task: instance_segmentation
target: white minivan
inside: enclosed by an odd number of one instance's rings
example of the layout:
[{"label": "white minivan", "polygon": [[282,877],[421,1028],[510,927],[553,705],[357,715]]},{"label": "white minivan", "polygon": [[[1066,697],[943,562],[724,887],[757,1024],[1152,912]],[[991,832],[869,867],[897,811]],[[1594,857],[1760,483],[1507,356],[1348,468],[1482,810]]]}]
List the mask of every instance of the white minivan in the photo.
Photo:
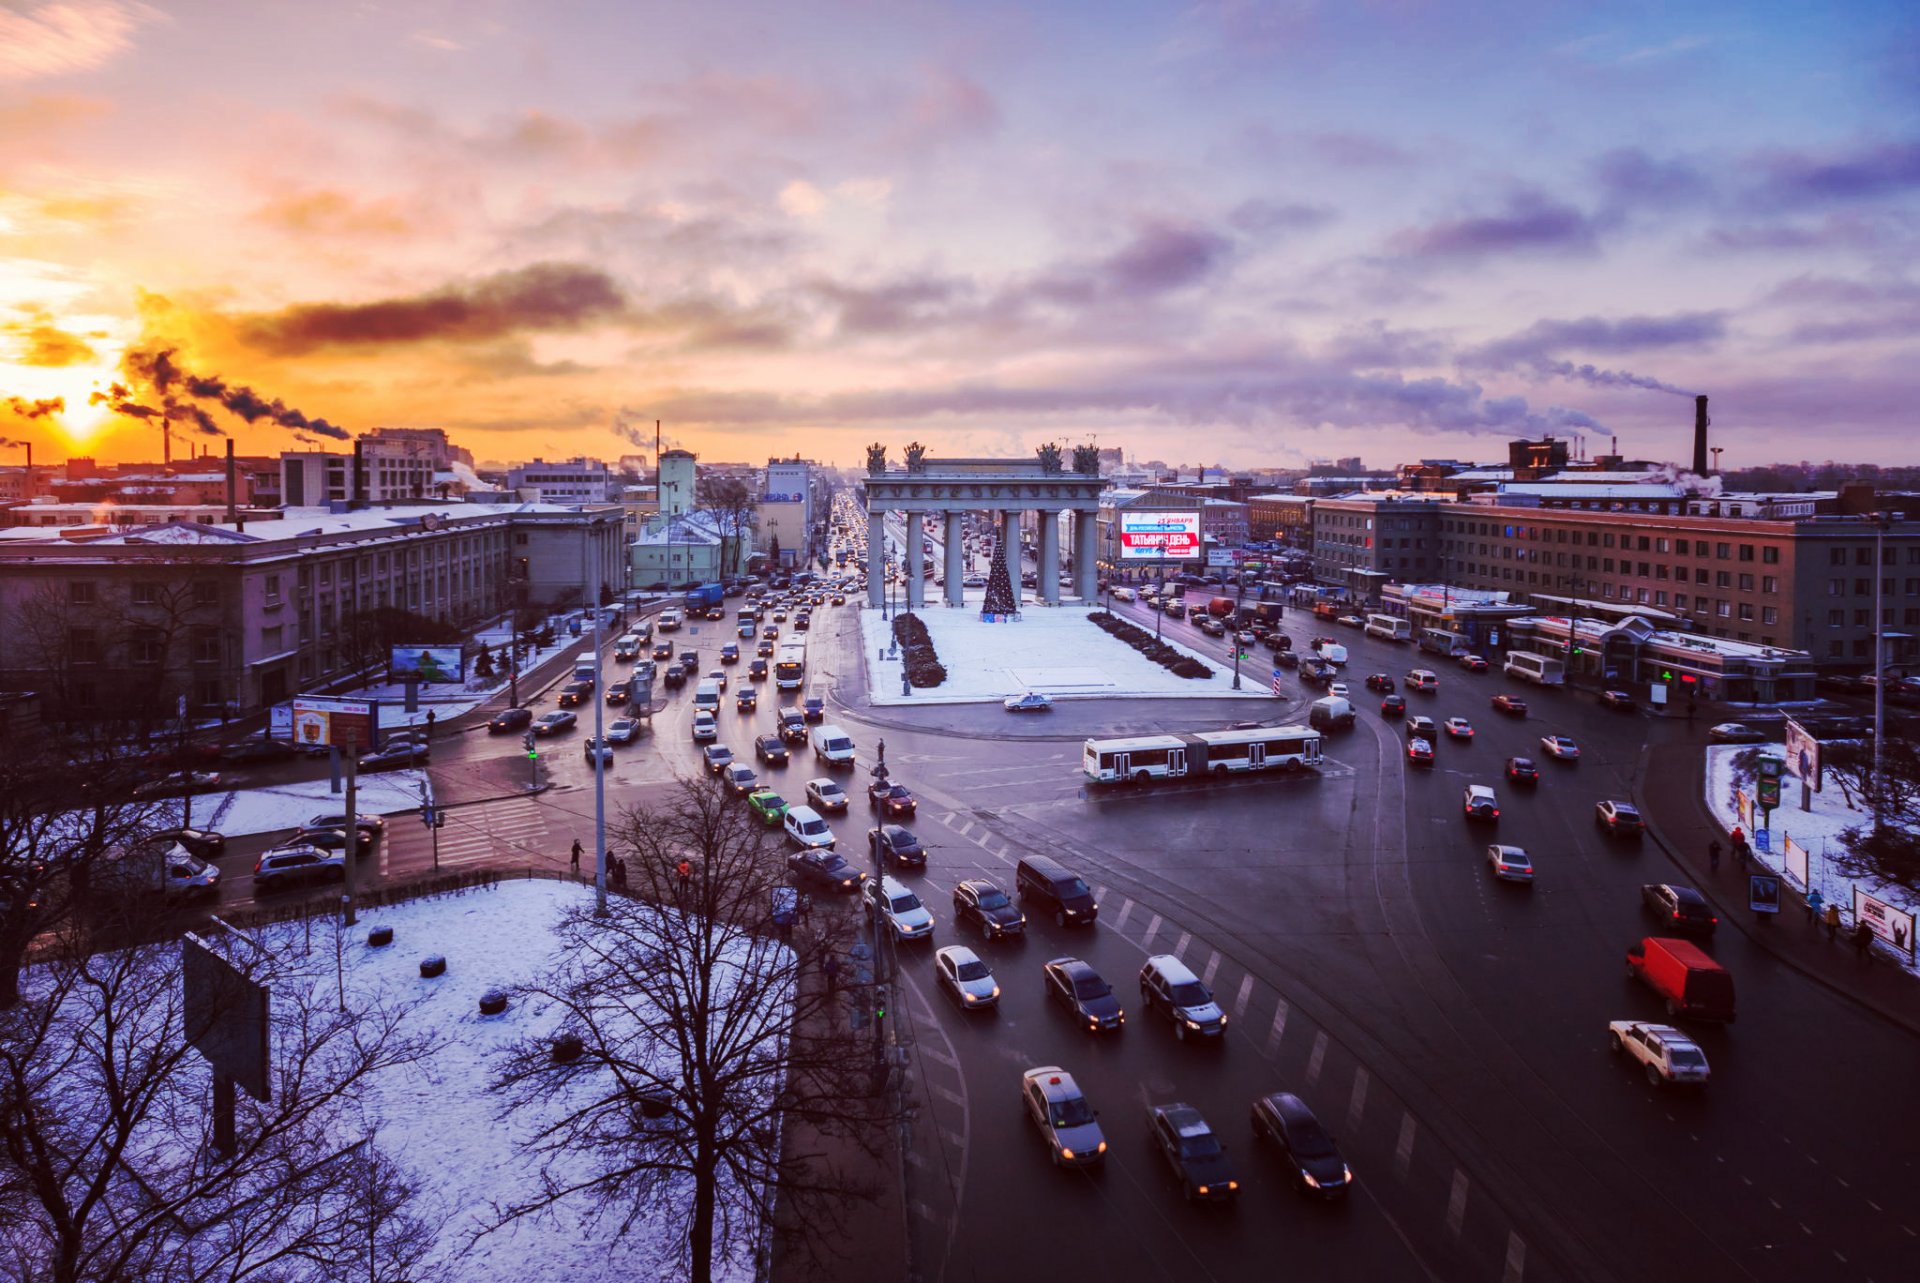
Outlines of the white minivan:
[{"label": "white minivan", "polygon": [[852,764],[855,759],[855,744],[849,733],[836,725],[829,724],[816,727],[812,733],[812,745],[816,757],[834,764]]},{"label": "white minivan", "polygon": [[693,708],[698,712],[718,713],[721,702],[721,691],[718,681],[713,679],[703,679],[698,684],[693,700]]},{"label": "white minivan", "polygon": [[797,805],[788,808],[783,820],[783,828],[790,839],[803,848],[831,848],[835,842],[834,835],[824,819],[811,806]]}]

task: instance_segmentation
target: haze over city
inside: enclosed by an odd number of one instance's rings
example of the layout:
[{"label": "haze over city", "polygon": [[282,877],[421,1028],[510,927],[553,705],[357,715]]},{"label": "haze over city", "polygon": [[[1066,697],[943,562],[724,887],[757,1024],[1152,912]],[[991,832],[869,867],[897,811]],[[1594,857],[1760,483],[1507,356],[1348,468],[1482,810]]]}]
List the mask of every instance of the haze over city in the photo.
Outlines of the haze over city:
[{"label": "haze over city", "polygon": [[1920,40],[1908,5],[1106,4],[395,4],[359,6],[11,0],[0,6],[0,435],[44,454],[157,458],[156,417],[171,417],[176,441],[266,454],[388,425],[445,427],[485,459],[652,449],[653,431],[715,459],[791,453],[853,465],[873,439],[960,454],[1023,453],[1048,440],[1121,446],[1144,457],[1295,467],[1317,457],[1496,457],[1513,436],[1582,433],[1638,457],[1685,459],[1693,393],[1709,393],[1727,468],[1810,456],[1912,462],[1920,288],[1911,278],[1920,174]]}]

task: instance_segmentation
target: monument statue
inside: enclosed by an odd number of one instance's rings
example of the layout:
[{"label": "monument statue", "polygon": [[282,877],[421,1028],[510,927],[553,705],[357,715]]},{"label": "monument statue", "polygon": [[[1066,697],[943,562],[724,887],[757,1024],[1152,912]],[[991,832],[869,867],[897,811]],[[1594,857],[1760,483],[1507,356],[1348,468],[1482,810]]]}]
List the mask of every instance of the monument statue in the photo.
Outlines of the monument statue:
[{"label": "monument statue", "polygon": [[870,445],[867,449],[867,470],[870,475],[882,475],[886,470],[886,449],[884,445],[877,443]]},{"label": "monument statue", "polygon": [[1074,447],[1073,471],[1077,474],[1097,476],[1099,472],[1099,451],[1097,446],[1089,444]]},{"label": "monument statue", "polygon": [[1060,449],[1057,444],[1050,442],[1038,447],[1037,454],[1043,473],[1050,476],[1059,475],[1062,471],[1062,457]]},{"label": "monument statue", "polygon": [[918,473],[924,471],[924,461],[926,453],[926,447],[916,441],[908,444],[905,448],[905,455],[907,470],[911,473]]}]

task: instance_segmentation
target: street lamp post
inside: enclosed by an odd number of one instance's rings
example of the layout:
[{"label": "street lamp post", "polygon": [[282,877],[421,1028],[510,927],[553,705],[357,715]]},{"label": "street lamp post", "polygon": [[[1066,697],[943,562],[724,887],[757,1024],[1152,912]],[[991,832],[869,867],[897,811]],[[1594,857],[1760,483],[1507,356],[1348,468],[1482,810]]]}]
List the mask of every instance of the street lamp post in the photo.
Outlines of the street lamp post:
[{"label": "street lamp post", "polygon": [[1239,637],[1241,626],[1241,612],[1244,606],[1245,585],[1243,579],[1238,585],[1235,610],[1230,636],[1234,659],[1234,670],[1231,690],[1238,691],[1242,689],[1240,665],[1241,661],[1241,644]]},{"label": "street lamp post", "polygon": [[1884,798],[1883,755],[1885,698],[1885,673],[1884,618],[1882,596],[1885,569],[1884,538],[1888,523],[1888,515],[1884,511],[1873,514],[1875,534],[1874,613],[1874,723],[1872,765],[1873,778],[1872,795],[1873,827],[1876,837],[1884,830]]}]

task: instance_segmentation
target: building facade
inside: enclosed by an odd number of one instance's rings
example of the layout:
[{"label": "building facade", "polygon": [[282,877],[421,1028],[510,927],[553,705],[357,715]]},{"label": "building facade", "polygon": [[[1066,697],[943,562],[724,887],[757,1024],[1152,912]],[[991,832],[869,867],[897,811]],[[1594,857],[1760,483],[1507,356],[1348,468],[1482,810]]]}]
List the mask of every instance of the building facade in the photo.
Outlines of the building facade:
[{"label": "building facade", "polygon": [[660,452],[658,473],[659,495],[659,512],[676,517],[693,511],[696,505],[696,489],[698,477],[697,458],[692,452],[682,449],[674,449]]},{"label": "building facade", "polygon": [[525,501],[561,504],[598,504],[607,502],[612,491],[613,476],[605,462],[578,457],[567,461],[549,462],[537,458],[529,463],[517,465],[509,470],[505,486]]},{"label": "building facade", "polygon": [[813,465],[796,458],[788,460],[770,460],[765,471],[757,508],[756,541],[758,550],[776,558],[776,565],[791,566],[802,564],[809,555],[815,518]]},{"label": "building facade", "polygon": [[1312,511],[1312,548],[1314,576],[1321,582],[1346,588],[1358,598],[1376,601],[1388,582],[1426,582],[1439,574],[1438,525],[1440,509],[1449,505],[1428,495],[1389,492],[1345,495],[1317,500]]},{"label": "building facade", "polygon": [[682,587],[723,580],[743,574],[751,551],[751,530],[732,530],[729,515],[710,510],[698,510],[682,514],[662,514],[650,521],[629,546],[632,585],[639,588]]},{"label": "building facade", "polygon": [[1250,496],[1247,502],[1249,539],[1278,542],[1291,549],[1311,550],[1313,543],[1313,512],[1317,500],[1311,497],[1288,494],[1267,493]]}]

